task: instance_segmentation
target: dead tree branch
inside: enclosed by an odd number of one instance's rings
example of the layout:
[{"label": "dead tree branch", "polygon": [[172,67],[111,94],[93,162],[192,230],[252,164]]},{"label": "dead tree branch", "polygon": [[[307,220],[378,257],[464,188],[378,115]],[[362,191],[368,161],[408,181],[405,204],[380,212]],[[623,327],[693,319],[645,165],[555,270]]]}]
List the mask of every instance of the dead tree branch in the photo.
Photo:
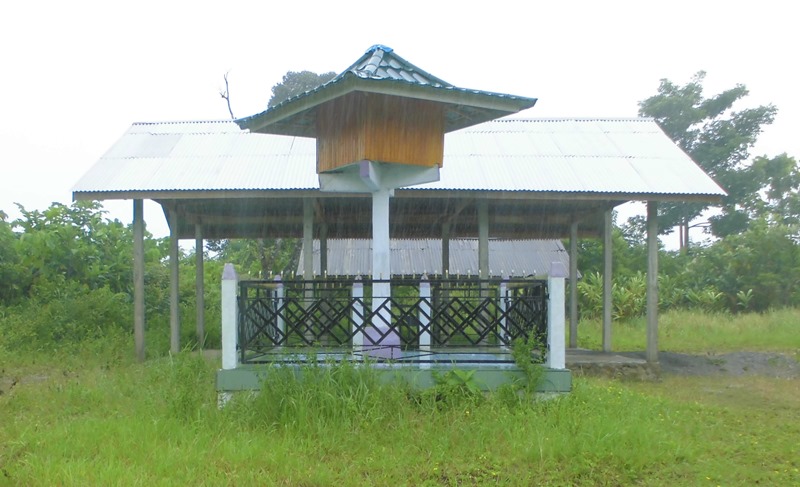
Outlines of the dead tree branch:
[{"label": "dead tree branch", "polygon": [[226,101],[227,105],[231,118],[235,120],[236,118],[233,113],[231,106],[229,90],[229,84],[228,77],[229,71],[223,75],[225,85],[225,89],[219,92],[220,96]]}]

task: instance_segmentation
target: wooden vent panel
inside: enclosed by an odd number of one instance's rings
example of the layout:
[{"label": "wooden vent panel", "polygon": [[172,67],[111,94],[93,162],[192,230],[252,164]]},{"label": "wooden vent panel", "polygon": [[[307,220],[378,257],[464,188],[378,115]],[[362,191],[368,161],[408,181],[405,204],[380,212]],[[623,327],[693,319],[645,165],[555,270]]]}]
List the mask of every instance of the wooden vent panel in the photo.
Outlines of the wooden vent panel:
[{"label": "wooden vent panel", "polygon": [[394,96],[357,92],[349,94],[320,106],[317,112],[317,172],[326,172],[364,160],[429,167],[442,164],[444,141],[444,108],[440,103]]}]

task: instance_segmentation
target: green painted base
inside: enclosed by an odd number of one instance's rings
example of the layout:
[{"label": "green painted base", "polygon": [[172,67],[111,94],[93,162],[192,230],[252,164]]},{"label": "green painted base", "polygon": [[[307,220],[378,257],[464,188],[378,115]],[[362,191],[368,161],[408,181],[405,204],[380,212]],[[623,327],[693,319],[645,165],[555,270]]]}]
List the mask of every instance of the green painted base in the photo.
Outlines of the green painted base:
[{"label": "green painted base", "polygon": [[[267,365],[242,365],[235,369],[218,370],[216,384],[217,391],[226,392],[249,390],[259,390],[263,379],[273,366]],[[396,380],[402,380],[419,388],[425,388],[434,386],[434,374],[444,374],[456,367],[444,365],[437,365],[429,368],[407,367],[389,367],[376,369],[382,379],[387,381]],[[524,378],[522,371],[512,367],[483,367],[467,369],[475,371],[473,378],[484,390],[493,390],[504,384],[511,383],[518,379]],[[570,370],[564,369],[545,369],[537,391],[549,393],[566,393],[571,391],[572,383],[572,376]],[[303,366],[297,365],[282,365],[282,367],[293,367],[297,373],[302,373]]]}]

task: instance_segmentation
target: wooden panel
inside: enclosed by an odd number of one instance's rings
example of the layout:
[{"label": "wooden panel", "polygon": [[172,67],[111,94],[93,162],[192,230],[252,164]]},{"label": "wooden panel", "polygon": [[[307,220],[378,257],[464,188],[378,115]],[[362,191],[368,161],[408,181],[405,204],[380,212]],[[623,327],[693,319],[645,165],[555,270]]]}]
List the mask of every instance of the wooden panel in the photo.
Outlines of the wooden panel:
[{"label": "wooden panel", "polygon": [[317,172],[325,172],[364,160],[424,166],[442,165],[444,142],[444,113],[442,105],[434,102],[384,95],[358,92],[349,94],[320,106],[317,112]]},{"label": "wooden panel", "polygon": [[429,167],[435,165],[441,166],[443,158],[444,138],[444,114],[442,105],[435,102],[384,95],[368,94],[367,135],[365,142],[366,159],[375,161],[399,163]]},{"label": "wooden panel", "polygon": [[331,101],[317,108],[317,173],[326,172],[365,159],[364,142],[365,138],[366,108],[367,104],[364,93],[352,93]]}]

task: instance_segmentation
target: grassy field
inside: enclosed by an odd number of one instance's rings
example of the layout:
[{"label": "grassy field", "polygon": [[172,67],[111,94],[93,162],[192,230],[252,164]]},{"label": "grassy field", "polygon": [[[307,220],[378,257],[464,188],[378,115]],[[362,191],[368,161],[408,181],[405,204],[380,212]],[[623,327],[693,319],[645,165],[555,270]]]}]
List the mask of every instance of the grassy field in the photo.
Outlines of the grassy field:
[{"label": "grassy field", "polygon": [[[661,314],[659,318],[659,349],[665,351],[696,353],[717,353],[746,350],[753,351],[800,352],[800,309],[782,309],[763,314],[752,313],[735,315],[724,313],[710,314],[679,310]],[[627,351],[643,351],[646,347],[646,318],[639,318],[628,321],[612,323],[612,342],[614,350]],[[583,348],[594,349],[601,349],[602,339],[602,322],[598,320],[580,321],[578,333],[578,345]]]},{"label": "grassy field", "polygon": [[[623,383],[598,379],[577,379],[573,394],[535,402],[507,390],[488,396],[477,396],[453,388],[418,393],[399,385],[382,387],[369,372],[350,368],[310,370],[304,383],[277,374],[260,396],[238,395],[226,409],[218,410],[212,381],[216,364],[190,353],[134,364],[127,336],[93,342],[77,351],[24,355],[0,350],[1,387],[0,404],[0,485],[632,485],[800,485],[800,381],[759,377],[669,377],[658,383]],[[719,343],[708,342],[716,350],[726,350],[733,339],[717,332],[703,335],[723,337]],[[779,343],[762,343],[752,349],[790,350]],[[754,326],[769,329],[776,316],[764,316]],[[739,331],[737,320],[729,320],[731,336]]]}]

